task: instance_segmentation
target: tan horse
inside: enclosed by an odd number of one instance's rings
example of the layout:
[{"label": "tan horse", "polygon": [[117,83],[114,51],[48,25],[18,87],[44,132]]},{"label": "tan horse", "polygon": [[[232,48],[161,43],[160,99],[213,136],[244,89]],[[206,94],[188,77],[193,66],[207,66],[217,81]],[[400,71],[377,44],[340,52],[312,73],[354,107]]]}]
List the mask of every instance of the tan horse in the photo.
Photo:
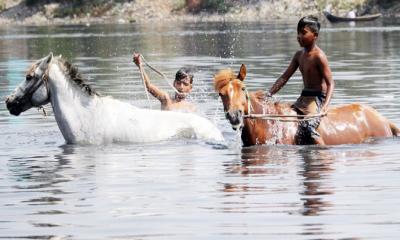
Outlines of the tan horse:
[{"label": "tan horse", "polygon": [[[246,68],[243,64],[237,77],[230,69],[221,71],[214,76],[214,85],[222,100],[226,117],[229,121],[234,129],[242,129],[241,137],[244,146],[263,144],[267,143],[274,144],[298,144],[298,138],[299,118],[292,118],[297,113],[292,109],[291,104],[267,101],[262,91],[248,93],[245,86],[244,81],[246,74]],[[370,138],[400,136],[400,130],[392,123],[371,107],[363,104],[354,103],[330,108],[327,115],[321,118],[321,122],[317,130],[326,145],[349,144],[354,144],[363,142]],[[246,117],[250,114],[262,114],[262,116],[280,116],[280,119],[266,119]]]}]

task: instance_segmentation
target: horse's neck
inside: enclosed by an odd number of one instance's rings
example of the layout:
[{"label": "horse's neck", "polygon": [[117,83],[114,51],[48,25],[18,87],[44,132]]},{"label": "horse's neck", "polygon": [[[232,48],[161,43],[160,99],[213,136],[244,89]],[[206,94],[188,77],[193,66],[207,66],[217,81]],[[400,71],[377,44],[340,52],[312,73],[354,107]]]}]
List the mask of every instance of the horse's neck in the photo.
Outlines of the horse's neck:
[{"label": "horse's neck", "polygon": [[[271,120],[273,121],[268,121],[261,119],[253,119],[246,121],[246,125],[245,130],[247,132],[245,138],[249,138],[253,137],[260,138],[255,142],[266,143],[270,142],[274,144],[277,143],[286,143],[283,141],[283,137],[286,133],[295,131],[296,125],[295,123],[283,123],[279,121]],[[253,94],[250,95],[251,105],[251,110],[249,113],[253,114],[268,115],[291,115],[295,114],[294,110],[290,106],[289,104],[283,103],[279,103],[258,98]],[[243,134],[242,137],[243,140]]]},{"label": "horse's neck", "polygon": [[246,110],[249,112],[246,114],[270,114],[275,113],[275,110],[273,106],[274,103],[270,102],[263,101],[257,98],[255,94],[250,94],[250,103],[247,108],[251,108]]},{"label": "horse's neck", "polygon": [[86,109],[88,104],[93,103],[96,98],[88,94],[82,90],[80,86],[73,82],[73,80],[68,80],[64,73],[62,72],[57,64],[52,64],[49,68],[49,87],[51,100],[53,107],[57,106],[70,108],[76,110],[82,109]]},{"label": "horse's neck", "polygon": [[64,136],[73,135],[74,129],[79,129],[82,122],[89,122],[93,120],[89,118],[93,116],[91,111],[95,111],[95,107],[98,100],[98,96],[90,96],[81,90],[80,87],[71,80],[68,80],[57,64],[51,64],[49,67],[48,85],[50,93],[50,100],[56,120]]}]

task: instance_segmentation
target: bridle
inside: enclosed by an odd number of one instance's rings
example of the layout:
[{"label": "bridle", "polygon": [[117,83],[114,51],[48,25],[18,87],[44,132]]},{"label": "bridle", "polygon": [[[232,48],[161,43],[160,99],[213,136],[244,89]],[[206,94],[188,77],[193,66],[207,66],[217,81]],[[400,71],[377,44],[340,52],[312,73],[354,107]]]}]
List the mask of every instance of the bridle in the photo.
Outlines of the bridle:
[{"label": "bridle", "polygon": [[[251,112],[253,108],[251,102],[250,96],[248,90],[247,92],[247,88],[246,87],[243,91],[245,92],[247,104],[248,113],[245,115],[244,116],[244,117],[252,114],[251,113]],[[232,79],[229,81],[232,82]]]},{"label": "bridle", "polygon": [[[24,92],[24,96],[28,99],[27,101],[29,102],[31,106],[33,106],[32,99],[33,94],[44,84],[45,84],[46,91],[47,93],[47,97],[46,102],[50,100],[50,91],[48,86],[49,72],[48,74],[49,70],[48,67],[45,72],[42,76],[41,79],[38,79],[35,75],[34,78],[38,81],[33,85],[35,86],[31,87],[28,91],[22,91]],[[43,109],[43,107],[39,105],[39,109]]]},{"label": "bridle", "polygon": [[247,88],[243,91],[245,91],[247,104],[248,111],[247,115],[251,115],[251,111],[253,108],[251,102],[250,96],[248,90],[247,92]]}]

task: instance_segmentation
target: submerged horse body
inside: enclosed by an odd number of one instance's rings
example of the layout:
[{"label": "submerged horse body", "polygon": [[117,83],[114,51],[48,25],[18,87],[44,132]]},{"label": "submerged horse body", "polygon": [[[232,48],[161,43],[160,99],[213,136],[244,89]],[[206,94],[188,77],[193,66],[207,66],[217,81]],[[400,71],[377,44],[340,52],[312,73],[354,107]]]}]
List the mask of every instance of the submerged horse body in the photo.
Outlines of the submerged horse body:
[{"label": "submerged horse body", "polygon": [[98,144],[116,142],[149,142],[165,140],[174,137],[198,138],[206,141],[217,142],[223,141],[223,137],[220,131],[208,120],[195,114],[165,111],[142,109],[112,98],[112,97],[101,96],[88,85],[81,77],[76,68],[60,57],[55,57],[51,54],[33,64],[27,73],[26,78],[6,100],[7,107],[12,115],[17,115],[33,107],[39,107],[46,104],[51,103],[56,121],[67,143],[79,143]]},{"label": "submerged horse body", "polygon": [[[268,101],[261,91],[250,93],[246,90],[244,82],[246,74],[246,68],[243,64],[237,77],[231,70],[223,70],[216,74],[214,80],[214,85],[222,100],[226,117],[229,121],[234,129],[241,128],[242,132],[241,136],[244,146],[263,144],[267,143],[274,144],[298,144],[300,135],[298,122],[303,119],[293,118],[297,114],[290,104]],[[354,103],[330,108],[326,116],[321,116],[321,121],[317,131],[327,145],[350,144],[361,143],[370,138],[400,136],[400,132],[398,128],[374,109],[366,105]],[[282,116],[275,119],[250,118],[251,114],[259,114],[265,116]]]}]

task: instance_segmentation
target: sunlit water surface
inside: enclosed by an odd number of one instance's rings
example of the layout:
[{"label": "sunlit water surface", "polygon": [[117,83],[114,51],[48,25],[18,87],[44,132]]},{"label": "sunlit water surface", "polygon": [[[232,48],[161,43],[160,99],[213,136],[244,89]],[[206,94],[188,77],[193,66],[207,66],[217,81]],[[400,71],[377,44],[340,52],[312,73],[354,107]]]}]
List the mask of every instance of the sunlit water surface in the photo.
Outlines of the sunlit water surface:
[{"label": "sunlit water surface", "polygon": [[[52,115],[51,107],[47,106],[48,117],[34,108],[17,117],[10,116],[2,100],[0,110],[0,238],[41,239],[398,239],[400,232],[400,139],[377,139],[364,144],[327,147],[304,146],[264,146],[241,148],[235,133],[224,118],[221,103],[212,86],[212,75],[220,69],[229,67],[237,71],[242,62],[248,66],[247,85],[250,90],[267,89],[285,69],[294,53],[299,47],[296,41],[295,24],[233,23],[210,23],[201,24],[64,26],[60,27],[0,27],[0,96],[3,100],[23,79],[25,71],[32,62],[52,52],[57,55],[61,54],[75,64],[99,92],[144,108],[159,108],[159,103],[153,99],[148,102],[137,68],[131,62],[131,53],[135,50],[143,53],[147,60],[172,79],[178,68],[188,66],[195,70],[194,90],[191,99],[197,103],[200,113],[215,121],[227,140],[226,146],[217,146],[194,140],[176,140],[150,144],[118,144],[102,146],[80,146],[66,145]],[[318,44],[327,54],[336,84],[335,94],[331,104],[358,102],[369,104],[400,127],[400,25],[386,20],[352,26],[323,24]],[[301,76],[297,72],[278,96],[284,101],[294,101],[301,89]],[[152,81],[164,90],[172,92],[161,77],[151,73]]]}]

